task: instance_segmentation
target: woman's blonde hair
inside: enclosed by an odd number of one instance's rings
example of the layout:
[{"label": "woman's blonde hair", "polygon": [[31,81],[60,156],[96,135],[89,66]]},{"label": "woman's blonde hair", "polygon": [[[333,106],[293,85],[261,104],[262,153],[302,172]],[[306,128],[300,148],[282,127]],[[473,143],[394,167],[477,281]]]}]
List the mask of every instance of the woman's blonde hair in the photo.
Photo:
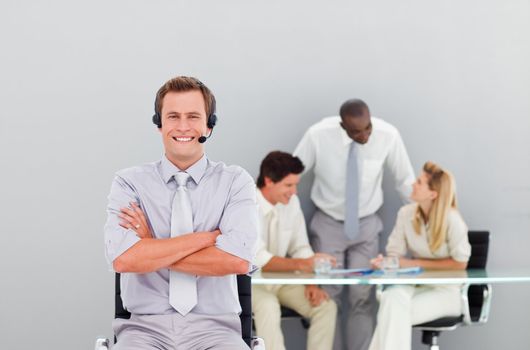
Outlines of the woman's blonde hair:
[{"label": "woman's blonde hair", "polygon": [[[430,250],[434,253],[443,243],[446,240],[448,228],[448,220],[449,210],[457,208],[454,178],[450,172],[444,170],[433,162],[426,162],[422,170],[427,174],[429,189],[438,193],[433,202],[428,218],[429,226],[430,243],[429,244]],[[417,234],[421,234],[421,225],[423,221],[419,205],[413,222],[413,226]]]}]

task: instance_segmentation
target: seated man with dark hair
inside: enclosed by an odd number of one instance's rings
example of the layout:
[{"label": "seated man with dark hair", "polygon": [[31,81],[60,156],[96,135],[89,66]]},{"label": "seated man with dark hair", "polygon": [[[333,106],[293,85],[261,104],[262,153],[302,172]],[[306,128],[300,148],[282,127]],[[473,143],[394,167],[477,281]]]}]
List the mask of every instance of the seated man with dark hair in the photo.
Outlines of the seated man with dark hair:
[{"label": "seated man with dark hair", "polygon": [[[255,263],[267,272],[278,271],[296,271],[313,272],[314,258],[325,254],[315,254],[309,245],[304,218],[296,192],[299,179],[304,167],[300,159],[284,152],[275,151],[268,154],[262,162],[257,183],[257,197],[261,222],[261,238]],[[307,348],[323,350],[332,348],[336,317],[336,305],[324,290],[314,285],[254,285],[252,291],[252,302],[257,335],[263,338],[268,348],[276,350],[285,349],[283,337],[280,325],[281,317],[280,304],[290,308],[311,320],[308,336]]]}]

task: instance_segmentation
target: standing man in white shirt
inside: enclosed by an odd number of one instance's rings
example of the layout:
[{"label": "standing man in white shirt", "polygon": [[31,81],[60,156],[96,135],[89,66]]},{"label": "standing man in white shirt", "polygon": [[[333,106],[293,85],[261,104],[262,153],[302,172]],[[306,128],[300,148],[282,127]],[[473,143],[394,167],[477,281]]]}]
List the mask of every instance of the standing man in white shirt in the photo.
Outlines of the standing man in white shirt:
[{"label": "standing man in white shirt", "polygon": [[[295,271],[312,272],[315,257],[326,255],[313,252],[309,244],[304,218],[296,193],[299,179],[304,167],[301,160],[285,152],[275,151],[268,154],[262,162],[257,183],[257,196],[261,225],[261,237],[255,263],[265,271]],[[284,350],[285,346],[281,326],[281,305],[291,308],[303,316],[310,319],[310,327],[308,331],[307,349],[322,350],[332,349],[336,317],[336,304],[330,299],[327,292],[315,285],[254,285],[252,289],[252,303],[257,335],[263,338],[269,349]],[[333,257],[328,257],[334,261]]]},{"label": "standing man in white shirt", "polygon": [[[340,109],[340,116],[327,117],[309,128],[296,148],[294,154],[300,158],[308,170],[313,169],[315,177],[311,192],[311,198],[317,208],[310,224],[310,238],[314,249],[334,255],[339,263],[348,268],[370,268],[370,257],[378,255],[378,237],[383,227],[382,222],[376,212],[383,204],[382,177],[385,166],[395,181],[396,189],[404,201],[408,202],[411,186],[414,181],[414,173],[402,139],[397,129],[385,121],[371,116],[367,104],[360,99],[352,99],[343,103]],[[357,350],[367,350],[374,326],[374,300],[371,286],[348,286],[348,301],[349,301],[346,344],[348,349]],[[340,307],[340,297],[343,286],[326,286],[327,291]],[[344,349],[342,332],[340,325],[335,334],[334,349]],[[342,318],[339,312],[338,319]]]}]

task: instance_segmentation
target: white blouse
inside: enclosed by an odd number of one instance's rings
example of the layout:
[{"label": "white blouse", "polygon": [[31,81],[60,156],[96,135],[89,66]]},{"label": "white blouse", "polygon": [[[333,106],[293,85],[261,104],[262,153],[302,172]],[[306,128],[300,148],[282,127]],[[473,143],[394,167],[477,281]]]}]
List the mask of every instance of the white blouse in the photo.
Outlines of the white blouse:
[{"label": "white blouse", "polygon": [[429,249],[430,236],[427,234],[428,230],[428,225],[421,225],[421,233],[417,234],[413,226],[413,220],[416,214],[418,204],[414,203],[402,207],[398,213],[395,226],[388,239],[386,250],[388,255],[404,256],[408,250],[413,258],[428,259],[436,259],[451,258],[459,262],[467,262],[471,253],[471,247],[468,240],[468,229],[460,214],[456,209],[452,209],[447,216],[448,224],[448,230],[445,242],[434,252]]}]

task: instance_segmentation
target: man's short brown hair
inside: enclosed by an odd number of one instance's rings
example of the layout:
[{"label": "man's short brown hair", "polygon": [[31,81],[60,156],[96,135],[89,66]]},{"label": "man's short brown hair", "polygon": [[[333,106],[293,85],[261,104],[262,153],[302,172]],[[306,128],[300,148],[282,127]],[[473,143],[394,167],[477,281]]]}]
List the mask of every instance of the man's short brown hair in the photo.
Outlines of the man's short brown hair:
[{"label": "man's short brown hair", "polygon": [[257,187],[262,189],[265,185],[265,177],[270,178],[275,184],[287,176],[291,174],[295,174],[297,175],[303,172],[304,166],[299,158],[288,153],[279,151],[272,151],[264,158],[260,166],[260,172],[257,181]]},{"label": "man's short brown hair", "polygon": [[208,118],[211,114],[215,113],[215,98],[210,89],[197,78],[184,76],[178,76],[169,80],[161,86],[156,95],[155,104],[155,113],[161,117],[161,114],[163,99],[168,92],[183,92],[196,90],[201,91],[204,99],[205,105],[206,117]]}]

